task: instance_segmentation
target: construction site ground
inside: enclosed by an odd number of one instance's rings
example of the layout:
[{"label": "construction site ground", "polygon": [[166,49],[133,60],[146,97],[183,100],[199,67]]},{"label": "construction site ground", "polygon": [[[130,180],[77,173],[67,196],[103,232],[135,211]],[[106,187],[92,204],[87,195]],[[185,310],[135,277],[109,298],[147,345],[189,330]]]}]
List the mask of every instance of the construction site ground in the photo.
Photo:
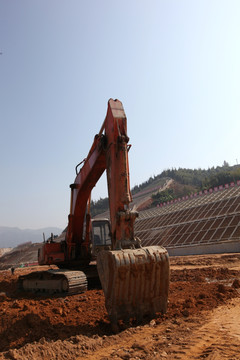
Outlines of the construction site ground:
[{"label": "construction site ground", "polygon": [[17,279],[19,275],[37,269],[16,269],[14,276],[8,270],[0,271],[0,359],[22,359],[26,360],[49,359],[84,359],[88,360],[99,359],[103,360],[114,359],[132,360],[145,359],[240,359],[240,254],[223,254],[221,255],[207,255],[180,257],[171,258],[171,277],[168,312],[164,315],[158,314],[155,319],[146,318],[143,323],[139,325],[133,321],[128,325],[120,323],[120,331],[116,334],[112,334],[104,304],[104,297],[101,289],[93,289],[81,294],[64,297],[43,297],[17,292]]}]

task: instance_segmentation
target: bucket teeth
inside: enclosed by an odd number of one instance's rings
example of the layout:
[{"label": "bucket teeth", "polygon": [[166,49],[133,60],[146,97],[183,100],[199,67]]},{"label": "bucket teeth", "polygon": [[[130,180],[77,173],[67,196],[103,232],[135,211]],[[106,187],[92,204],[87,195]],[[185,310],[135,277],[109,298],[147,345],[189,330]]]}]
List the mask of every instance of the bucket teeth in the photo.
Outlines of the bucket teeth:
[{"label": "bucket teeth", "polygon": [[103,251],[98,254],[97,261],[98,272],[105,296],[105,304],[111,321],[114,322],[121,319],[126,320],[133,318],[140,320],[146,315],[152,316],[157,312],[165,313],[167,309],[167,305],[169,282],[169,260],[167,251],[163,248],[159,246],[154,246],[137,249],[129,249],[110,251]]}]

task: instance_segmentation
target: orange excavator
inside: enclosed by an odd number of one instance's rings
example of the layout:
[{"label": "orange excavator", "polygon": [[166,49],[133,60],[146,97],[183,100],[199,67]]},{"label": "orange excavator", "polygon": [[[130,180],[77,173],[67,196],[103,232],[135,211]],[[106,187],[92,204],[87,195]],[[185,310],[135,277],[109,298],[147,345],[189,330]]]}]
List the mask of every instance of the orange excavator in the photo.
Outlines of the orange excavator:
[{"label": "orange excavator", "polygon": [[[87,284],[93,273],[94,266],[92,261],[96,260],[95,266],[105,295],[105,304],[112,324],[116,326],[118,319],[127,320],[131,318],[141,318],[146,315],[153,315],[157,312],[166,312],[169,286],[169,258],[166,249],[160,246],[142,247],[139,239],[134,236],[134,223],[138,213],[129,207],[132,200],[129,181],[129,171],[128,152],[130,148],[127,132],[127,120],[121,101],[110,99],[106,116],[100,131],[95,137],[91,148],[86,159],[76,167],[76,177],[74,183],[70,185],[71,191],[70,213],[68,219],[68,225],[65,238],[61,239],[52,239],[44,243],[38,254],[39,265],[57,265],[59,269],[36,272],[19,278],[21,288],[26,290],[67,293],[75,293],[87,290]],[[90,201],[91,191],[105,170],[107,174],[110,216],[110,221],[106,219],[91,219],[90,212]],[[82,165],[80,171],[77,169]]]}]

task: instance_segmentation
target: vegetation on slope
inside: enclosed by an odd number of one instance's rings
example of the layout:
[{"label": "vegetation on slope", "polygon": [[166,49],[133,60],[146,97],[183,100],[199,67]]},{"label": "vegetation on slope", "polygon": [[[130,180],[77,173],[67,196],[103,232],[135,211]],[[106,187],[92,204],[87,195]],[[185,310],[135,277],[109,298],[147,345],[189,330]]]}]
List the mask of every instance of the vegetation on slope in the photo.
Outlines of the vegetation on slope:
[{"label": "vegetation on slope", "polygon": [[[161,180],[165,181],[165,180],[170,178],[176,181],[174,185],[164,191],[160,191],[156,194],[152,194],[152,206],[155,206],[159,203],[170,201],[176,198],[188,195],[192,193],[215,187],[221,185],[232,182],[236,182],[240,177],[240,165],[231,166],[224,160],[223,166],[213,167],[206,170],[204,169],[188,169],[184,168],[164,170],[161,174],[150,178],[142,184],[134,186],[132,190],[132,195],[135,195],[143,191],[151,186],[154,187]],[[105,212],[108,208],[108,198],[106,198],[91,202],[91,210],[92,216]]]},{"label": "vegetation on slope", "polygon": [[234,181],[234,182],[240,178],[240,166],[238,165],[230,167],[227,162],[224,162],[223,166],[214,168],[214,167],[207,169],[209,170],[199,169],[193,169],[195,170],[189,169],[179,168],[178,170],[174,169],[163,171],[159,176],[167,177],[167,176],[182,184],[195,186],[199,191],[202,190],[207,189],[211,187],[217,186]]}]

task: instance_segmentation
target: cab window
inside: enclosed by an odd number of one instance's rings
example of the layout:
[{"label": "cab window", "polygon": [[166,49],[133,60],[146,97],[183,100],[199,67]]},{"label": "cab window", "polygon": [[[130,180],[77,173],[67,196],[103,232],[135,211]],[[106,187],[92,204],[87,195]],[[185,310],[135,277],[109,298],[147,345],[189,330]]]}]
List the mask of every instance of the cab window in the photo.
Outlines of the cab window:
[{"label": "cab window", "polygon": [[95,221],[92,223],[93,227],[93,242],[95,246],[100,245],[111,245],[111,239],[109,234],[110,232],[109,225],[108,221]]}]

